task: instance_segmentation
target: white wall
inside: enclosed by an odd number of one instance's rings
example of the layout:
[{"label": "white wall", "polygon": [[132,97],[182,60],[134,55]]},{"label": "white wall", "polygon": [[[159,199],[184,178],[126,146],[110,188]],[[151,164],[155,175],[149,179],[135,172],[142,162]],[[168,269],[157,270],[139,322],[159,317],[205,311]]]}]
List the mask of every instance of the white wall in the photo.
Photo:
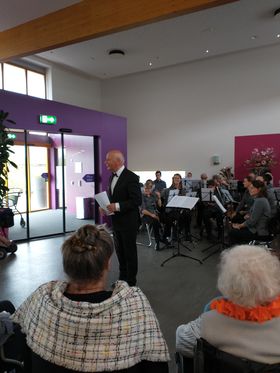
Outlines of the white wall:
[{"label": "white wall", "polygon": [[[149,170],[160,169],[164,170],[181,169],[193,171],[194,178],[204,171],[213,174],[224,166],[233,165],[234,149],[234,136],[239,135],[280,133],[280,46],[273,46],[218,57],[139,74],[103,81],[101,87],[101,107],[103,111],[128,117],[128,163],[130,168],[136,170]],[[211,165],[211,157],[215,154],[221,155],[221,166]]]},{"label": "white wall", "polygon": [[79,74],[69,70],[67,70],[57,65],[52,64],[51,69],[51,74],[50,78],[52,87],[52,99],[59,102],[64,103],[70,104],[90,109],[101,110],[101,91],[100,80],[98,79],[88,77],[85,75]]}]

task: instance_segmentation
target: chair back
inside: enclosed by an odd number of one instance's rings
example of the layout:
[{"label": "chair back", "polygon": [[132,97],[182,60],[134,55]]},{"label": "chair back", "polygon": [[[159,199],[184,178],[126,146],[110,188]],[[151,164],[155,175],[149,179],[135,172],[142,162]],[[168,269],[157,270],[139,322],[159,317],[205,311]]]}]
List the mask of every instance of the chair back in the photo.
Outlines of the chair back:
[{"label": "chair back", "polygon": [[197,340],[197,345],[194,352],[194,373],[273,373],[280,372],[280,364],[268,364],[256,362],[251,360],[235,356],[228,353],[220,350],[210,344],[205,340],[201,338]]}]

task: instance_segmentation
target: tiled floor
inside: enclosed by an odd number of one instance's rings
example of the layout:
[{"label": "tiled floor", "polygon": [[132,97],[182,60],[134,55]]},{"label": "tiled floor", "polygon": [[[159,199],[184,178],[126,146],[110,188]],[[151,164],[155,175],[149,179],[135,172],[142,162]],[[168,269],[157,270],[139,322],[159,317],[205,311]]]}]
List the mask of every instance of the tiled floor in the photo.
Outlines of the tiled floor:
[{"label": "tiled floor", "polygon": [[[217,294],[216,287],[216,266],[218,259],[217,254],[208,259],[203,265],[190,259],[182,257],[176,257],[161,267],[161,263],[172,254],[172,249],[167,249],[157,252],[152,247],[138,246],[139,262],[138,284],[148,298],[159,320],[164,335],[166,339],[173,359],[170,363],[170,373],[175,372],[174,353],[176,327],[180,324],[196,318],[201,311],[205,303]],[[0,299],[9,299],[17,306],[34,290],[42,283],[55,279],[64,279],[60,249],[64,236],[20,244],[16,255],[10,255],[4,260],[0,262]],[[192,248],[192,252],[188,252],[185,248],[181,248],[183,253],[199,258],[205,256],[200,250],[207,245],[206,241],[188,245]],[[109,279],[109,284],[116,280],[118,275],[117,259],[114,255],[112,269]],[[139,241],[146,239],[140,235]]]}]

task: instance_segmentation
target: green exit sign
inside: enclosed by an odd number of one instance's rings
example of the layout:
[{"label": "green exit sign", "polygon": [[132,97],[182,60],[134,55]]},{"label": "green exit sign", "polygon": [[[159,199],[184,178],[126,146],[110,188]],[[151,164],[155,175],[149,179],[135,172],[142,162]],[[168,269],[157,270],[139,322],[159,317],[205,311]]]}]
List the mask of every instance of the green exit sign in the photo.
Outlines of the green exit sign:
[{"label": "green exit sign", "polygon": [[57,117],[52,115],[40,115],[40,123],[43,124],[50,124],[50,125],[58,123],[57,122]]},{"label": "green exit sign", "polygon": [[16,139],[16,134],[12,133],[8,133],[7,136],[9,139],[14,139],[12,140]]}]

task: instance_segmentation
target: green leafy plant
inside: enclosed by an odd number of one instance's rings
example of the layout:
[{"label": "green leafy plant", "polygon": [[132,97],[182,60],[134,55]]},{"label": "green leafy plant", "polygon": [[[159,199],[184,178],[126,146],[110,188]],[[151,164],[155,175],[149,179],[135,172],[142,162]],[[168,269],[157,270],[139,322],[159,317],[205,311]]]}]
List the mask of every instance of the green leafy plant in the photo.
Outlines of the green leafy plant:
[{"label": "green leafy plant", "polygon": [[14,153],[11,148],[15,142],[7,136],[9,132],[7,129],[6,124],[7,123],[15,124],[15,122],[8,118],[9,114],[0,109],[0,205],[3,205],[5,197],[9,189],[7,185],[8,183],[8,175],[10,166],[17,168],[17,165],[9,159],[11,154]]}]

